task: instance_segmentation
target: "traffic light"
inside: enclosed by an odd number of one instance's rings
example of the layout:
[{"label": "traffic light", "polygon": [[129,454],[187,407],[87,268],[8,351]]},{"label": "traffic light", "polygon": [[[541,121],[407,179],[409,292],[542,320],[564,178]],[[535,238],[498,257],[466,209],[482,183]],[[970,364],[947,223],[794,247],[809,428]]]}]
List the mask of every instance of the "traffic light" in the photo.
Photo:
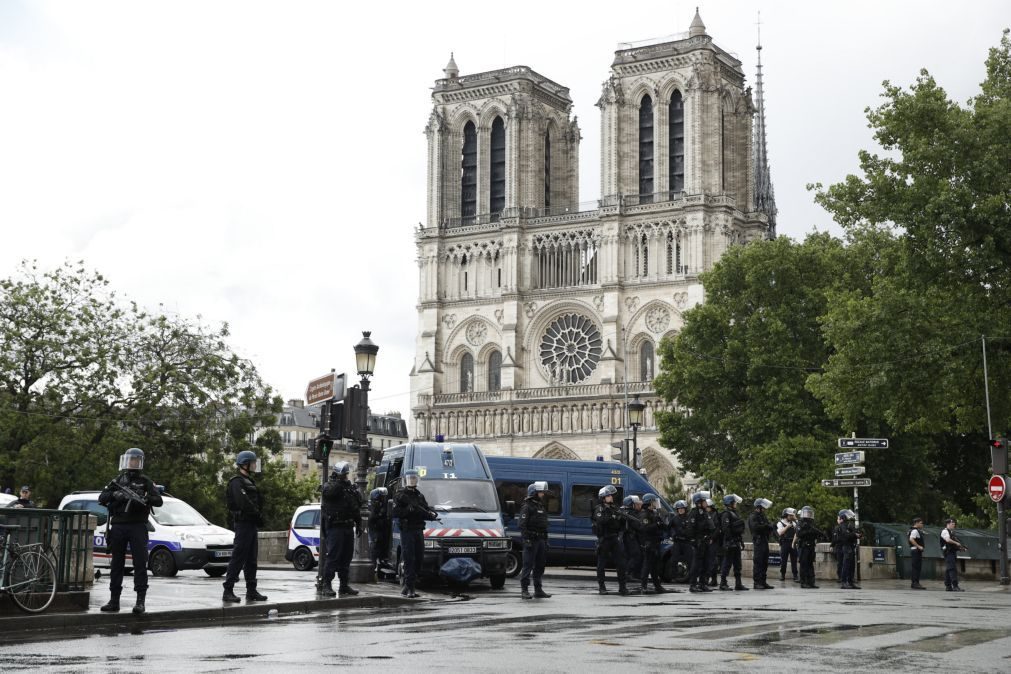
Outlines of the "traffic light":
[{"label": "traffic light", "polygon": [[314,438],[310,438],[307,442],[307,459],[319,462],[324,461],[329,455],[333,448],[334,440],[326,434],[321,434]]},{"label": "traffic light", "polygon": [[1008,439],[1006,435],[998,434],[996,438],[991,441],[992,473],[995,475],[1006,475],[1008,472]]},{"label": "traffic light", "polygon": [[629,448],[628,440],[623,440],[611,443],[611,447],[620,450],[611,454],[613,460],[620,461],[623,465],[628,465],[629,454],[628,456]]}]

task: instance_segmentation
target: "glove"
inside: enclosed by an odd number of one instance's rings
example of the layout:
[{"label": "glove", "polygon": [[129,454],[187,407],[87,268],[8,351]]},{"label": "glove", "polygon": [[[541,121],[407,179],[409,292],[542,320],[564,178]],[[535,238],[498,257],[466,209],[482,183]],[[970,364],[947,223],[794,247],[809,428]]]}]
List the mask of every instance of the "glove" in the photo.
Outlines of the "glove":
[{"label": "glove", "polygon": [[124,501],[128,499],[127,495],[121,491],[116,490],[113,494],[114,500],[119,501]]}]

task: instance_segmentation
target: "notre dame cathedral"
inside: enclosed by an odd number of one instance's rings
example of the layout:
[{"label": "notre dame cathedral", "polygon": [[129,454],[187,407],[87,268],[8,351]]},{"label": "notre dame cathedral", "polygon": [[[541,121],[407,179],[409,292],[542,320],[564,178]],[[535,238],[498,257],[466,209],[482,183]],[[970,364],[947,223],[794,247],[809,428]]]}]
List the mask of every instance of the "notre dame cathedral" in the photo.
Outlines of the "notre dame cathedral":
[{"label": "notre dame cathedral", "polygon": [[612,456],[610,444],[627,437],[627,402],[636,396],[646,405],[638,436],[642,467],[656,485],[675,469],[675,458],[658,444],[654,413],[665,404],[653,391],[658,344],[682,328],[682,312],[704,300],[698,274],[711,268],[728,247],[775,235],[775,207],[766,154],[760,54],[754,98],[739,60],[714,43],[697,12],[687,34],[664,42],[618,50],[600,94],[601,170],[600,200],[579,204],[578,171],[580,133],[567,88],[523,65],[463,76],[452,58],[433,90],[433,108],[427,126],[428,222],[416,232],[420,285],[416,360],[411,374],[414,438],[477,442],[488,454],[589,459]]}]

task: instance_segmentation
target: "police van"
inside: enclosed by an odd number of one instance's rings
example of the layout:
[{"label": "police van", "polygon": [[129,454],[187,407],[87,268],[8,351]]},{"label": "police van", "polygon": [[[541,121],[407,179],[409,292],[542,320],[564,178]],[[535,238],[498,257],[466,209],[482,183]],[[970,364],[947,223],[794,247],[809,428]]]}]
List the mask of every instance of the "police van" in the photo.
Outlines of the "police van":
[{"label": "police van", "polygon": [[[409,469],[417,469],[420,479],[418,487],[431,508],[439,515],[438,521],[427,522],[424,531],[424,555],[420,575],[430,577],[437,576],[444,563],[454,557],[468,557],[479,563],[484,577],[488,578],[493,588],[498,589],[504,586],[511,542],[506,536],[502,513],[513,511],[514,505],[500,503],[486,458],[475,444],[428,442],[415,442],[385,449],[381,462],[375,469],[372,479],[375,487],[386,487],[393,496],[401,487],[403,473]],[[395,562],[397,575],[403,578],[403,563],[401,554],[399,521],[391,516],[387,518],[389,549],[386,558]]]},{"label": "police van", "polygon": [[289,527],[287,548],[285,554],[285,559],[293,564],[295,570],[308,571],[318,565],[319,559],[320,524],[320,503],[299,506],[294,513]]},{"label": "police van", "polygon": [[[616,487],[615,503],[620,504],[625,496],[655,494],[660,497],[661,508],[672,514],[673,509],[648,481],[630,467],[616,462],[542,459],[488,456],[487,462],[492,472],[500,502],[512,501],[520,504],[526,497],[528,485],[535,481],[546,481],[548,485],[547,511],[549,518],[548,565],[596,565],[596,537],[593,533],[591,517],[600,489],[609,484]],[[522,539],[517,517],[504,513],[507,534],[511,541],[506,574],[512,578],[520,572],[522,559]],[[664,581],[670,581],[680,574],[671,561],[671,540],[665,539],[661,547]]]},{"label": "police van", "polygon": [[[163,506],[152,509],[146,526],[149,533],[148,554],[148,566],[154,576],[175,576],[179,570],[202,569],[210,576],[219,577],[225,574],[233,549],[234,535],[232,531],[212,524],[190,505],[179,499],[163,494]],[[96,569],[110,567],[111,556],[106,543],[106,533],[108,525],[108,510],[97,501],[101,491],[79,491],[66,496],[60,501],[59,510],[87,510],[97,518],[93,544],[93,562]],[[133,568],[132,556],[128,553],[126,557],[126,568]]]}]

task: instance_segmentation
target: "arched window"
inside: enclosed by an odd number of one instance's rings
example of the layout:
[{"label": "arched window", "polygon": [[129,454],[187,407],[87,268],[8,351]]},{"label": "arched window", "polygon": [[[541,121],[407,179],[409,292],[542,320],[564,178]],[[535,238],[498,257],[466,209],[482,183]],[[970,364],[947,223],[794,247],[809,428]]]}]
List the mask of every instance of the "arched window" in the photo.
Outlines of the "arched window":
[{"label": "arched window", "polygon": [[496,117],[491,128],[490,165],[490,214],[499,215],[505,207],[506,185],[506,143],[504,127],[504,123],[501,117]]},{"label": "arched window", "polygon": [[639,187],[640,203],[651,203],[653,191],[653,167],[654,117],[652,100],[650,96],[646,94],[641,101],[639,112]]},{"label": "arched window", "polygon": [[640,349],[640,381],[651,382],[655,375],[655,351],[652,343],[648,341],[644,341]]},{"label": "arched window", "polygon": [[493,351],[490,355],[488,361],[488,391],[499,391],[501,388],[501,374],[502,356],[499,351]]},{"label": "arched window", "polygon": [[669,184],[672,198],[684,190],[684,110],[682,94],[678,91],[674,91],[669,106]]},{"label": "arched window", "polygon": [[465,353],[461,359],[460,370],[460,393],[472,392],[474,389],[474,361],[473,356],[469,353]]},{"label": "arched window", "polygon": [[544,206],[546,210],[550,208],[551,204],[551,142],[550,131],[546,131],[544,138]]},{"label": "arched window", "polygon": [[477,141],[476,128],[473,122],[468,121],[464,128],[464,139],[462,152],[461,201],[461,217],[465,219],[472,218],[476,215],[477,195]]}]

